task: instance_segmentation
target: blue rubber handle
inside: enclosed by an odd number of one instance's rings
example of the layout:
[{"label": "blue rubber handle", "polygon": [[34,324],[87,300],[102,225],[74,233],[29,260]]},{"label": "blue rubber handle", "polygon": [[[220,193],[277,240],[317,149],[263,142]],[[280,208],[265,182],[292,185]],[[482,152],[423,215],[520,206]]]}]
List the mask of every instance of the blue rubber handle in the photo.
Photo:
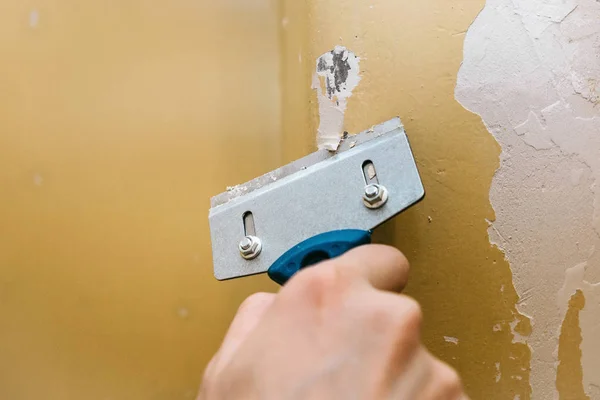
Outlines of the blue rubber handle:
[{"label": "blue rubber handle", "polygon": [[371,231],[349,229],[332,231],[314,236],[293,247],[275,261],[268,271],[268,276],[274,281],[281,285],[283,285],[297,272],[301,269],[318,263],[325,260],[337,257],[354,248],[371,242]]}]

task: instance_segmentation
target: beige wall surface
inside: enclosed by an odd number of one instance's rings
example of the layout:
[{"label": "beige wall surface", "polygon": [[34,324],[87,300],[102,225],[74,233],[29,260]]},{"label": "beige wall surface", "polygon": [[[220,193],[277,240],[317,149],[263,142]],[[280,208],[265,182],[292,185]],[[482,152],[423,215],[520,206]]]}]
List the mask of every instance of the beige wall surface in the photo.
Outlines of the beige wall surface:
[{"label": "beige wall surface", "polygon": [[[433,353],[458,369],[472,399],[547,399],[532,391],[532,384],[553,387],[561,399],[587,399],[582,381],[595,382],[582,367],[581,337],[580,323],[588,327],[582,338],[588,347],[595,327],[589,312],[594,288],[575,272],[554,278],[562,289],[558,314],[559,325],[539,325],[523,311],[531,293],[513,277],[530,265],[511,258],[490,242],[495,216],[489,193],[496,195],[494,206],[505,204],[494,174],[506,159],[507,144],[498,139],[496,124],[485,126],[480,117],[468,111],[483,103],[491,115],[504,106],[487,96],[489,85],[496,82],[510,94],[520,85],[498,74],[478,83],[468,68],[455,94],[460,66],[482,65],[490,41],[465,41],[465,36],[490,35],[483,20],[500,0],[489,1],[483,14],[484,0],[361,1],[353,0],[248,0],[147,2],[139,0],[105,2],[5,0],[0,8],[0,399],[194,399],[200,377],[241,300],[253,291],[278,289],[263,276],[218,283],[213,277],[208,224],[209,197],[313,151],[321,118],[313,77],[317,58],[340,45],[352,51],[360,59],[360,81],[348,99],[343,129],[353,133],[399,115],[404,123],[427,191],[425,200],[376,232],[376,240],[402,248],[413,264],[407,292],[421,302],[425,315],[424,340]],[[531,339],[541,330],[556,333],[555,357],[544,366]],[[501,216],[513,212],[510,203],[495,210]],[[494,54],[504,55],[505,42],[497,41]],[[553,0],[537,0],[552,11]],[[533,274],[544,275],[544,267],[536,265]],[[536,10],[515,7],[524,15]],[[491,21],[505,21],[492,13]]]}]

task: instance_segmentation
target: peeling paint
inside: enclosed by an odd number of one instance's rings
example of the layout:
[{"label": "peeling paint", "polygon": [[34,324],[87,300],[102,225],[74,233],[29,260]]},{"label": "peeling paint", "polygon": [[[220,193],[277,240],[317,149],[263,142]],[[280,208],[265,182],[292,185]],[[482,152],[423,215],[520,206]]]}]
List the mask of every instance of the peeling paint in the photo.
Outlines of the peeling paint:
[{"label": "peeling paint", "polygon": [[326,149],[334,152],[338,147],[342,136],[344,124],[344,116],[347,105],[347,101],[358,84],[360,80],[359,58],[351,51],[342,46],[336,46],[333,50],[318,57],[316,63],[316,71],[313,78],[312,88],[316,90],[318,98],[320,120],[317,135],[317,145],[319,149]]},{"label": "peeling paint", "polygon": [[[467,1],[427,0],[423,2],[385,0],[371,3],[358,1],[308,1],[311,18],[308,26],[306,54],[313,61],[341,37],[345,45],[360,56],[361,81],[348,104],[343,130],[357,132],[394,115],[400,115],[406,123],[413,149],[429,195],[425,201],[375,232],[375,240],[394,245],[405,252],[413,267],[410,284],[406,293],[419,301],[426,316],[422,338],[430,351],[459,371],[471,399],[513,399],[517,393],[522,400],[529,400],[529,347],[521,343],[514,343],[509,325],[516,317],[517,295],[512,283],[511,271],[501,252],[488,243],[486,218],[493,220],[494,216],[488,197],[500,147],[486,130],[480,119],[463,109],[454,99],[455,80],[461,62],[464,36],[452,34],[466,31],[484,5],[484,0]],[[460,345],[454,345],[443,340],[444,335],[459,337]],[[502,379],[496,384],[495,362],[501,363]],[[526,330],[527,326],[517,320],[515,330]],[[315,111],[311,118],[312,126],[319,125]],[[503,328],[497,332],[492,331],[497,323]],[[521,376],[521,381],[510,376]],[[437,29],[443,24],[445,31]]]},{"label": "peeling paint", "polygon": [[[532,351],[530,383],[533,399],[557,399],[556,366],[560,364],[559,335],[571,295],[581,289],[589,300],[581,314],[583,386],[589,398],[600,398],[600,361],[596,361],[600,346],[597,328],[600,324],[600,300],[597,286],[589,283],[600,281],[600,190],[597,183],[600,178],[600,110],[598,106],[600,73],[600,3],[594,0],[488,0],[484,9],[469,29],[465,40],[464,59],[458,78],[455,95],[464,107],[480,115],[491,133],[502,147],[501,164],[490,189],[490,199],[497,217],[488,230],[490,241],[504,252],[513,272],[514,285],[519,295],[518,311],[532,320],[530,331],[520,335]],[[565,273],[573,284],[565,289]],[[511,324],[517,338],[518,324]],[[572,279],[575,270],[581,278]]]}]

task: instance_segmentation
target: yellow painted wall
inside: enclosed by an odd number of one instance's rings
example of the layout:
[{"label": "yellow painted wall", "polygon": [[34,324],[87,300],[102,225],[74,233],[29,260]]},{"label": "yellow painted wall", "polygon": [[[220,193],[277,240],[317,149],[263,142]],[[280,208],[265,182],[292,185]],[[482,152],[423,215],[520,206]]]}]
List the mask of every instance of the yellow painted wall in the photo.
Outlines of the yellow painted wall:
[{"label": "yellow painted wall", "polygon": [[277,8],[267,0],[214,2],[125,0],[110,2],[8,0],[0,3],[0,398],[5,400],[132,399],[194,399],[203,368],[215,349],[240,300],[258,288],[273,288],[264,277],[220,284],[213,279],[207,220],[210,196],[280,165],[279,18]]},{"label": "yellow painted wall", "polygon": [[[310,87],[315,58],[340,43],[361,57],[362,80],[349,101],[345,130],[355,133],[399,114],[405,124],[427,191],[427,199],[380,230],[377,239],[404,249],[414,267],[408,292],[422,302],[425,315],[424,337],[432,352],[460,370],[472,399],[529,399],[529,351],[525,344],[514,343],[510,325],[525,335],[530,328],[529,321],[517,314],[509,266],[488,241],[486,220],[494,219],[488,196],[492,175],[497,167],[499,148],[479,119],[458,105],[453,94],[466,29],[483,6],[483,0],[362,1],[354,0],[252,0],[147,2],[140,0],[108,2],[5,0],[0,9],[0,399],[193,399],[205,364],[214,351],[240,300],[253,291],[276,289],[264,276],[222,283],[213,280],[207,217],[209,197],[314,150],[314,135],[318,120],[316,97]],[[458,339],[458,345],[445,340],[445,336]]]}]

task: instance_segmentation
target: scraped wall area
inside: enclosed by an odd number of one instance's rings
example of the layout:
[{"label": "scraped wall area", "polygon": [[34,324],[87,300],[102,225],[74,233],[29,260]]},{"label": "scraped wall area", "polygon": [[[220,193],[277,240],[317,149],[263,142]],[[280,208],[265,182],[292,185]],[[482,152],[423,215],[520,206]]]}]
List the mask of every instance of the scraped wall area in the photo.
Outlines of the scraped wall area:
[{"label": "scraped wall area", "polygon": [[519,296],[518,310],[532,321],[531,333],[524,335],[515,332],[515,340],[527,344],[531,350],[530,381],[532,399],[600,399],[600,284],[600,168],[600,2],[593,0],[488,0],[484,9],[468,30],[464,47],[464,60],[458,76],[455,96],[464,107],[480,115],[488,129],[502,148],[500,167],[495,174],[490,192],[490,199],[497,218],[489,223],[490,242],[503,251],[511,267],[514,285]]},{"label": "scraped wall area", "polygon": [[[360,82],[353,89],[345,108],[342,131],[356,133],[396,116],[403,120],[427,193],[424,200],[375,232],[375,240],[396,246],[406,254],[411,263],[411,277],[406,293],[419,301],[424,313],[423,339],[431,352],[457,369],[461,375],[468,394],[474,399],[529,399],[529,350],[526,344],[515,342],[512,330],[527,334],[530,322],[516,310],[517,295],[513,287],[511,271],[501,252],[489,245],[486,220],[494,219],[489,197],[490,184],[498,163],[500,148],[477,116],[464,109],[455,99],[456,78],[462,61],[465,33],[485,4],[485,0],[426,0],[420,1],[374,0],[308,0],[307,4],[307,41],[296,43],[285,42],[290,49],[285,66],[299,65],[298,51],[302,49],[303,68],[318,76],[320,58],[340,46],[352,52],[360,62]],[[308,94],[307,101],[312,107],[312,128],[302,133],[315,146],[315,132],[330,112],[319,114],[321,89]],[[291,18],[284,30],[294,28],[293,14],[284,10],[283,18]],[[310,78],[303,85],[311,87]]]}]

